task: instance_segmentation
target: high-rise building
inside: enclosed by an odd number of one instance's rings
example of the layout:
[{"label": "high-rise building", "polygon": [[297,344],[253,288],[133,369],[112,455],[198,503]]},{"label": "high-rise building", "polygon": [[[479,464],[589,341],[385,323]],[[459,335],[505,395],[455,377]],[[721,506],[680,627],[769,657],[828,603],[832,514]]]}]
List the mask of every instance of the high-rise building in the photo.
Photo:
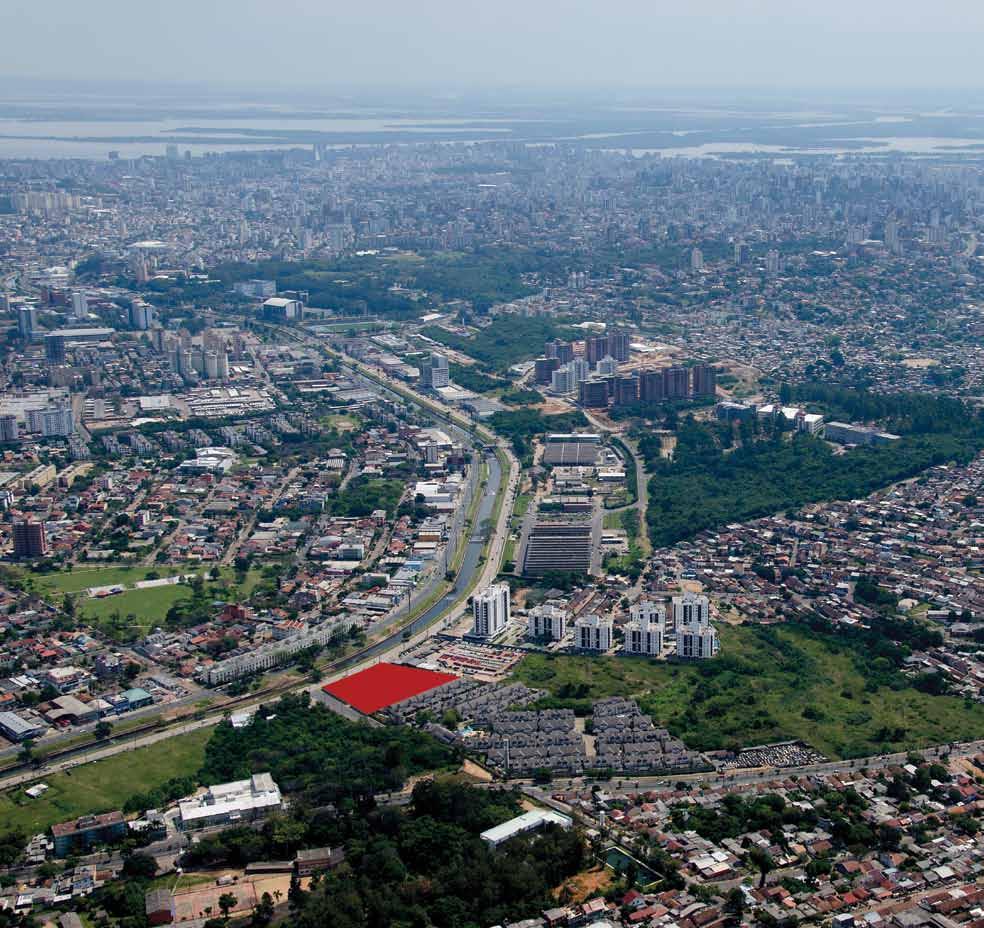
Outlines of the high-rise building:
[{"label": "high-rise building", "polygon": [[676,633],[677,651],[677,657],[685,659],[708,659],[714,657],[719,651],[719,642],[716,631],[711,625],[703,628],[685,629]]},{"label": "high-rise building", "polygon": [[22,558],[33,558],[45,556],[49,549],[44,522],[25,520],[14,523],[13,528],[13,552],[15,557]]},{"label": "high-rise building", "polygon": [[480,593],[476,594],[473,599],[473,627],[472,634],[477,637],[488,638],[494,637],[505,629],[510,619],[510,588],[508,584],[502,583],[492,585]]},{"label": "high-rise building", "polygon": [[640,400],[645,403],[659,403],[665,399],[665,387],[663,371],[655,371],[641,371],[639,379],[639,390]]},{"label": "high-rise building", "polygon": [[672,611],[674,626],[677,631],[685,627],[702,628],[710,625],[709,606],[708,596],[686,592],[672,597]]},{"label": "high-rise building", "polygon": [[696,397],[714,396],[716,392],[716,374],[714,369],[710,365],[704,364],[699,364],[693,367],[693,395]]},{"label": "high-rise building", "polygon": [[77,321],[84,320],[88,314],[88,307],[87,298],[85,292],[80,290],[74,290],[72,293],[72,316]]},{"label": "high-rise building", "polygon": [[747,255],[747,247],[743,242],[737,241],[734,245],[734,265],[740,267],[746,263]]},{"label": "high-rise building", "polygon": [[646,600],[630,607],[630,621],[625,625],[623,651],[629,654],[641,654],[654,657],[660,656],[663,651],[663,640],[665,624],[665,612],[664,608]]},{"label": "high-rise building", "polygon": [[65,361],[66,357],[66,353],[65,336],[57,334],[49,334],[45,336],[45,347],[46,357],[49,362],[58,363]]},{"label": "high-rise building", "polygon": [[613,397],[614,405],[619,406],[631,406],[638,402],[639,398],[639,381],[637,377],[632,376],[615,377]]},{"label": "high-rise building", "polygon": [[534,382],[541,385],[550,385],[553,373],[561,367],[561,361],[555,356],[547,356],[538,358],[534,362]]},{"label": "high-rise building", "polygon": [[596,366],[596,373],[600,376],[605,377],[613,375],[618,371],[618,363],[611,355],[607,355],[599,360]]},{"label": "high-rise building", "polygon": [[446,387],[450,384],[449,362],[445,356],[434,351],[423,363],[420,372],[420,382],[423,387],[434,389]]},{"label": "high-rise building", "polygon": [[37,310],[32,306],[23,305],[18,307],[17,316],[18,333],[21,338],[26,341],[31,341],[38,327],[37,320]]},{"label": "high-rise building", "polygon": [[608,383],[602,379],[583,380],[579,385],[579,403],[583,406],[589,408],[605,408],[608,404]]},{"label": "high-rise building", "polygon": [[569,363],[574,379],[575,386],[590,377],[591,369],[587,360],[580,357],[575,357]]},{"label": "high-rise building", "polygon": [[606,355],[610,354],[607,336],[589,337],[585,340],[585,356],[589,365],[594,366],[602,358]]},{"label": "high-rise building", "polygon": [[689,383],[689,371],[686,367],[674,366],[663,370],[664,381],[664,396],[669,399],[686,399],[690,396]]},{"label": "high-rise building", "polygon": [[569,614],[565,608],[553,603],[545,603],[531,609],[528,614],[527,621],[527,636],[536,639],[548,639],[558,641],[563,639],[566,633]]},{"label": "high-rise building", "polygon": [[692,271],[701,271],[704,267],[704,259],[702,251],[696,247],[692,249],[690,262]]},{"label": "high-rise building", "polygon": [[0,416],[0,441],[5,442],[13,442],[18,440],[19,436],[19,427],[16,415],[9,414]]},{"label": "high-rise building", "polygon": [[608,337],[608,353],[619,362],[623,362],[628,361],[630,352],[630,338],[628,334],[623,332],[613,332]]},{"label": "high-rise building", "polygon": [[572,366],[568,364],[554,371],[551,376],[551,389],[556,393],[562,395],[566,395],[574,392],[577,387]]},{"label": "high-rise building", "polygon": [[31,409],[27,411],[27,425],[29,431],[38,432],[44,437],[68,436],[74,433],[75,427],[73,411],[70,402],[40,409]]},{"label": "high-rise building", "polygon": [[767,274],[774,275],[780,273],[781,269],[781,259],[779,251],[775,249],[767,251],[765,263]]},{"label": "high-rise building", "polygon": [[547,342],[547,349],[546,353],[548,357],[556,357],[561,365],[568,363],[574,358],[574,347],[572,343],[557,340],[552,342]]},{"label": "high-rise building", "polygon": [[613,645],[613,620],[609,618],[604,618],[596,614],[590,614],[579,617],[575,622],[574,643],[575,647],[582,650],[609,651]]},{"label": "high-rise building", "polygon": [[152,306],[140,300],[134,300],[131,304],[129,312],[129,322],[132,328],[142,331],[150,329],[154,322],[155,318],[155,312]]}]

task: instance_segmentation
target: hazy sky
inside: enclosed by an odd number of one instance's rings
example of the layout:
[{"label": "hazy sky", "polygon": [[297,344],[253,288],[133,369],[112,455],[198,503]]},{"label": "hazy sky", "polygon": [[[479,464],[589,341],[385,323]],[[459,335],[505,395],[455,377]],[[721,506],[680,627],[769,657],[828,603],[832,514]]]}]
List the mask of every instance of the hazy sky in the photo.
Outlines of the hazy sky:
[{"label": "hazy sky", "polygon": [[625,85],[651,88],[712,87],[795,89],[812,87],[851,88],[867,91],[899,86],[979,88],[984,82],[978,65],[984,30],[984,3],[979,0],[751,0],[419,0],[107,0],[0,0],[1,75],[13,77],[166,81],[218,81],[255,86],[430,85],[454,90],[476,86],[545,87]]}]

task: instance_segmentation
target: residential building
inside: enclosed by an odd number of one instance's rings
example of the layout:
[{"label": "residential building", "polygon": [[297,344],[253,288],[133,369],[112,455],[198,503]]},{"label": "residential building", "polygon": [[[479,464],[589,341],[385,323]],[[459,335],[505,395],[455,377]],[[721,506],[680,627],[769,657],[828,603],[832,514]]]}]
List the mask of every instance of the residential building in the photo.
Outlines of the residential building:
[{"label": "residential building", "polygon": [[611,650],[614,638],[613,629],[613,619],[595,614],[580,616],[575,623],[575,647],[584,650],[590,650],[604,652]]},{"label": "residential building", "polygon": [[53,825],[51,829],[54,843],[54,852],[57,857],[63,858],[78,852],[86,852],[96,845],[113,843],[125,837],[127,828],[122,812],[114,811],[103,814],[83,816],[71,821]]},{"label": "residential building", "polygon": [[566,634],[569,614],[566,610],[553,603],[544,603],[529,610],[527,618],[527,633],[530,638],[539,639],[562,640]]},{"label": "residential building", "polygon": [[665,608],[648,601],[643,601],[632,606],[630,610],[630,621],[625,625],[623,651],[628,654],[640,654],[657,658],[663,651],[663,639],[665,624]]},{"label": "residential building", "polygon": [[45,556],[48,552],[49,548],[45,526],[44,522],[27,519],[13,524],[13,555],[18,558],[33,558]]},{"label": "residential building", "polygon": [[477,637],[490,638],[496,636],[506,628],[510,619],[510,588],[508,584],[503,583],[492,585],[480,593],[476,594],[473,599],[473,627],[472,634]]}]

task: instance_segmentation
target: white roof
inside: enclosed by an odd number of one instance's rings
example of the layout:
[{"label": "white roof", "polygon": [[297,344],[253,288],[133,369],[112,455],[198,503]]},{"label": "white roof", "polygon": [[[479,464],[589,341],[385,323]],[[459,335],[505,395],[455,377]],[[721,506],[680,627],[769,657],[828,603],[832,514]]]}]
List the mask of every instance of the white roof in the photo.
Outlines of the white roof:
[{"label": "white roof", "polygon": [[547,824],[556,824],[563,828],[570,828],[572,824],[572,818],[550,809],[528,811],[519,816],[485,831],[481,834],[481,838],[489,844],[497,845],[513,837],[530,831]]}]

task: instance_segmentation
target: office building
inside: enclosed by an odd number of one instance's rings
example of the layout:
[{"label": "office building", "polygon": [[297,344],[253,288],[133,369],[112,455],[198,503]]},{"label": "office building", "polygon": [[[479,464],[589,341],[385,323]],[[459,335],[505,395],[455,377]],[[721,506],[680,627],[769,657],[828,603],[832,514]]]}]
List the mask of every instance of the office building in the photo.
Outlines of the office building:
[{"label": "office building", "polygon": [[262,308],[262,314],[265,319],[276,321],[291,321],[300,320],[303,316],[304,303],[300,300],[280,297],[272,297],[264,301]]},{"label": "office building", "polygon": [[434,352],[422,364],[420,371],[420,383],[422,387],[433,389],[446,387],[450,384],[449,361],[444,355]]},{"label": "office building", "polygon": [[254,279],[246,281],[241,281],[235,284],[235,290],[242,295],[257,299],[267,299],[276,295],[277,289],[275,280]]},{"label": "office building", "polygon": [[569,617],[567,610],[553,603],[545,603],[530,609],[527,618],[527,635],[534,639],[547,639],[557,641],[562,640],[566,634]]},{"label": "office building", "polygon": [[49,549],[44,522],[27,519],[13,524],[13,555],[18,558],[34,558],[46,556]]},{"label": "office building", "polygon": [[53,334],[49,334],[45,336],[45,347],[46,357],[49,362],[57,363],[64,362],[66,358],[66,348],[64,336]]},{"label": "office building", "polygon": [[585,650],[604,652],[611,650],[614,638],[613,631],[613,620],[609,618],[604,618],[596,614],[590,614],[579,617],[575,622],[574,641],[575,647]]},{"label": "office building", "polygon": [[213,785],[203,795],[180,801],[178,825],[184,831],[231,824],[243,824],[258,820],[280,810],[283,804],[280,791],[270,773],[258,773],[245,780]]},{"label": "office building", "polygon": [[872,445],[889,443],[899,440],[900,436],[874,428],[835,421],[825,423],[824,434],[826,440],[842,444]]},{"label": "office building", "polygon": [[710,365],[704,364],[699,364],[694,366],[692,373],[693,379],[693,395],[696,397],[713,397],[716,392],[716,372]]},{"label": "office building", "polygon": [[480,593],[476,594],[473,599],[473,625],[472,634],[477,637],[490,638],[500,634],[507,626],[510,619],[510,588],[508,584],[503,583],[492,585]]}]

